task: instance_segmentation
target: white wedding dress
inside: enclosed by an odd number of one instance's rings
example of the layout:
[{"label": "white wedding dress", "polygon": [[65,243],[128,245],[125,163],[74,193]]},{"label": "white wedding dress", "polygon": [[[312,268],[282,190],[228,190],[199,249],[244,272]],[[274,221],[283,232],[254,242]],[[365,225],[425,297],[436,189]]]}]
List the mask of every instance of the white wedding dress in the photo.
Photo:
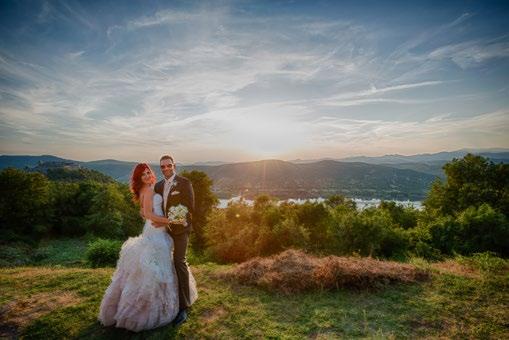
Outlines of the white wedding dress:
[{"label": "white wedding dress", "polygon": [[[105,293],[100,306],[99,321],[104,325],[125,328],[132,331],[137,331],[155,328],[169,323],[178,315],[179,307],[178,280],[173,262],[173,240],[164,228],[157,228],[152,225],[151,220],[146,220],[142,234],[136,237],[130,237],[122,246],[119,259],[110,284]],[[189,269],[190,303],[194,303],[198,297],[195,279]],[[161,206],[162,196],[156,193],[153,197],[153,212],[159,216],[164,216]]]}]

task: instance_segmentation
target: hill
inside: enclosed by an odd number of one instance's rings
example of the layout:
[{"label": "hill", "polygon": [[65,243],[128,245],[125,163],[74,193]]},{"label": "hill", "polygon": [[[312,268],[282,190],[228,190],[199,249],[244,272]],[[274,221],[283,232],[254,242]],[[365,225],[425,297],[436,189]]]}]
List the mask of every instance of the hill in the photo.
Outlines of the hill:
[{"label": "hill", "polygon": [[22,169],[26,167],[31,168],[37,166],[41,162],[74,162],[74,161],[50,155],[33,156],[25,155],[0,155],[0,170],[4,168],[11,167]]},{"label": "hill", "polygon": [[[340,160],[327,159],[316,161],[294,160],[296,161],[267,160],[235,163],[205,162],[189,165],[177,164],[178,172],[186,170],[201,170],[214,180],[214,192],[221,197],[227,198],[241,194],[249,198],[262,193],[268,194],[281,198],[304,198],[342,194],[351,197],[369,199],[422,200],[435,177],[444,178],[443,165],[455,157],[462,157],[469,151],[474,151],[495,162],[509,163],[509,152],[505,149],[486,149],[472,150],[465,149],[456,151],[406,156],[400,155],[387,155],[379,157],[351,157]],[[73,162],[80,165],[80,167],[98,171],[118,181],[127,182],[136,163],[110,159],[84,162],[74,161],[48,155],[38,156],[5,156],[0,156],[0,169],[9,166],[21,168],[35,166],[40,162],[58,161],[63,162]],[[160,179],[162,177],[158,164],[150,164]]]},{"label": "hill", "polygon": [[25,167],[25,170],[33,172],[39,172],[45,174],[49,179],[54,181],[73,182],[88,180],[104,183],[111,183],[116,181],[113,178],[98,171],[82,167],[77,163],[69,161],[61,162],[63,161],[52,161],[48,162],[40,162],[34,167]]},{"label": "hill", "polygon": [[179,170],[201,170],[214,180],[214,191],[221,196],[235,195],[241,193],[247,197],[252,197],[259,194],[268,194],[281,198],[305,198],[343,194],[349,197],[370,198],[379,198],[405,200],[417,200],[422,199],[436,176],[406,169],[398,169],[393,167],[355,162],[321,161],[313,163],[296,164],[278,160],[266,160],[262,161],[248,162],[220,165],[216,166],[182,166]]},{"label": "hill", "polygon": [[[349,197],[366,198],[377,198],[403,200],[418,200],[423,198],[436,176],[408,169],[398,169],[394,167],[356,162],[321,161],[313,163],[298,164],[277,160],[264,160],[262,161],[246,162],[216,165],[177,165],[178,172],[197,170],[205,172],[214,182],[213,190],[219,197],[228,197],[235,196],[240,193],[249,198],[259,194],[269,194],[283,199],[288,198],[305,198],[343,194]],[[118,181],[127,182],[136,163],[113,160],[100,160],[88,162],[74,162],[81,168],[86,168],[100,172]],[[156,164],[151,164],[160,179],[162,177],[159,168]],[[37,159],[31,158],[30,165]],[[62,160],[61,163],[74,161]]]},{"label": "hill", "polygon": [[[285,338],[292,339],[315,338],[492,338],[508,338],[506,301],[508,297],[507,286],[504,282],[507,272],[487,276],[478,270],[455,260],[430,264],[422,261],[417,265],[431,271],[432,279],[421,282],[382,285],[379,289],[356,289],[345,287],[331,291],[315,291],[286,295],[273,290],[248,286],[221,277],[235,267],[210,263],[197,263],[191,257],[191,269],[197,281],[199,298],[191,309],[188,321],[178,328],[170,325],[138,333],[134,333],[112,327],[104,328],[97,322],[97,315],[103,294],[110,282],[114,268],[92,269],[78,266],[76,260],[64,265],[0,268],[0,338],[56,339],[67,338],[101,339],[250,338]],[[61,261],[64,254],[61,242],[50,252]],[[73,251],[78,246],[74,241],[68,251]]]},{"label": "hill", "polygon": [[509,149],[460,149],[462,150],[440,152],[436,153],[428,153],[412,155],[401,155],[397,154],[374,157],[363,156],[342,158],[337,160],[352,162],[363,162],[371,164],[393,164],[416,163],[437,164],[437,162],[441,162],[445,163],[452,160],[454,158],[463,158],[468,152],[488,158],[495,162],[500,162],[509,163]]}]

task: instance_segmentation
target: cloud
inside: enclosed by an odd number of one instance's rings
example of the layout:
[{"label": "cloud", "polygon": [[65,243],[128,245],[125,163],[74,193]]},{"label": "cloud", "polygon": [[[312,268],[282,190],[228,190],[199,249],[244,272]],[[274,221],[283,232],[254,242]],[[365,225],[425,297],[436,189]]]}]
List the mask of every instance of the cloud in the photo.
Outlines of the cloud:
[{"label": "cloud", "polygon": [[[41,24],[51,25],[57,19],[101,33],[81,44],[62,43],[54,50],[39,51],[35,58],[27,58],[15,48],[0,51],[0,128],[5,132],[1,139],[4,151],[31,153],[55,153],[73,158],[111,158],[136,159],[139,154],[155,157],[171,148],[181,161],[216,160],[242,160],[267,157],[302,158],[315,152],[314,158],[362,149],[366,151],[405,147],[433,147],[435,139],[447,147],[447,138],[460,146],[495,132],[490,141],[501,145],[505,143],[498,134],[507,119],[500,113],[477,118],[455,118],[433,114],[438,110],[474,116],[480,107],[470,108],[468,104],[488,98],[468,98],[461,86],[462,78],[447,72],[437,72],[449,59],[465,68],[497,58],[506,57],[506,40],[455,42],[430,49],[427,43],[468,21],[472,15],[467,13],[404,42],[391,36],[394,52],[383,50],[387,37],[374,26],[356,19],[334,19],[305,14],[289,15],[284,13],[265,15],[241,11],[236,4],[211,8],[204,5],[182,9],[162,9],[151,14],[144,13],[105,23],[74,3],[61,7],[45,2],[39,12]],[[404,120],[397,116],[395,106],[407,112]],[[451,107],[460,99],[464,99],[460,107]],[[467,139],[475,134],[466,126],[478,132],[475,138]],[[495,109],[504,108],[503,103],[497,103]],[[382,118],[372,120],[374,113]]]},{"label": "cloud", "polygon": [[412,152],[424,152],[428,150],[444,150],[458,148],[465,146],[472,147],[476,146],[485,147],[489,146],[485,138],[488,133],[492,137],[491,141],[502,143],[507,142],[506,132],[509,128],[509,110],[500,110],[467,117],[453,117],[449,114],[438,115],[424,121],[390,121],[345,119],[333,117],[323,117],[314,121],[311,127],[315,130],[313,144],[327,150],[333,150],[337,154],[345,154],[354,150],[359,154],[369,154],[376,150],[382,150],[386,152],[397,147],[401,150]]},{"label": "cloud", "polygon": [[468,41],[462,43],[449,45],[441,47],[429,53],[428,58],[434,60],[450,59],[460,67],[464,69],[475,67],[491,59],[500,58],[505,58],[509,57],[509,41],[490,43],[491,42],[486,43],[481,41]]}]

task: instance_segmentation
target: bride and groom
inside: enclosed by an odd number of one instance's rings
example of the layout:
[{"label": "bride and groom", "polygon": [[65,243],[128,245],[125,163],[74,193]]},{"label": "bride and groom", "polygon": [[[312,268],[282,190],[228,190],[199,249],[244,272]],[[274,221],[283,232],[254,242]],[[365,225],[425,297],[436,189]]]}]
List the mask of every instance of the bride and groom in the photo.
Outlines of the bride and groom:
[{"label": "bride and groom", "polygon": [[[99,320],[103,325],[119,327],[134,331],[150,329],[165,325],[171,322],[176,326],[187,320],[187,310],[196,300],[198,296],[195,280],[186,262],[186,251],[192,226],[191,220],[194,207],[194,192],[190,181],[183,177],[176,175],[175,163],[171,156],[165,155],[159,160],[164,179],[156,183],[156,177],[147,163],[137,164],[133,171],[130,184],[135,200],[140,203],[141,213],[145,220],[143,231],[139,236],[129,238],[122,246],[119,259],[112,280],[103,297],[100,307]],[[179,209],[180,215],[173,213]]]}]

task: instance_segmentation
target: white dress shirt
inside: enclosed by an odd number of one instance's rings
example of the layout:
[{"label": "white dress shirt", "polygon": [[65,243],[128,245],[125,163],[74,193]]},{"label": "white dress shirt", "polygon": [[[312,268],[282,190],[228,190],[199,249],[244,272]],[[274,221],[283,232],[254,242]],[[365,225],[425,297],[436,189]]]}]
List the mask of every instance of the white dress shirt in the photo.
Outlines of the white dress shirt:
[{"label": "white dress shirt", "polygon": [[174,181],[176,174],[175,172],[169,179],[164,178],[165,183],[164,184],[163,199],[164,209],[166,209],[167,199],[169,193],[171,189],[174,184]]}]

